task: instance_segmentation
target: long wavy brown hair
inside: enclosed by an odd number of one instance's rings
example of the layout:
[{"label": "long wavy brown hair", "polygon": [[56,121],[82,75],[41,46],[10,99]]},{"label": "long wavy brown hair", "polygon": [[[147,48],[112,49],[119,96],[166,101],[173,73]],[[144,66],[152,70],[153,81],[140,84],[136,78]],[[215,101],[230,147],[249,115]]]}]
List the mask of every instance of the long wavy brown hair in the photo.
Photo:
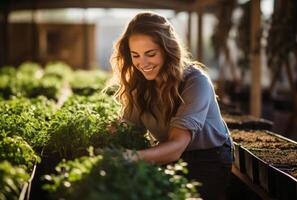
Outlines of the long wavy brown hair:
[{"label": "long wavy brown hair", "polygon": [[[110,61],[114,71],[120,81],[120,87],[116,94],[123,106],[124,112],[130,114],[135,106],[139,110],[141,115],[145,112],[151,113],[156,120],[156,115],[154,111],[154,106],[156,106],[157,102],[162,102],[162,107],[163,119],[165,123],[169,123],[171,118],[175,115],[179,104],[183,101],[180,95],[179,88],[183,79],[183,72],[185,67],[192,63],[187,52],[182,46],[172,26],[167,19],[160,15],[152,12],[143,12],[136,15],[130,22],[121,36],[115,44],[113,54]],[[160,46],[164,53],[165,57],[165,62],[158,75],[161,81],[159,94],[157,91],[157,85],[155,80],[146,80],[142,73],[133,66],[129,45],[129,41],[130,35],[143,34],[152,37],[154,42]]]}]

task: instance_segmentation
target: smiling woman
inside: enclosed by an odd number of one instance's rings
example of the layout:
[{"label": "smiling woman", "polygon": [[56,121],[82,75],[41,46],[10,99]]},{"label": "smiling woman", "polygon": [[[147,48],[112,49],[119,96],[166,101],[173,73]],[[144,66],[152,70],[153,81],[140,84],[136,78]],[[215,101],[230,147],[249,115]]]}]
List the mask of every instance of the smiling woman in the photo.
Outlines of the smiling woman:
[{"label": "smiling woman", "polygon": [[203,199],[224,199],[225,191],[230,175],[232,159],[232,143],[228,129],[221,116],[213,86],[201,63],[195,62],[190,60],[187,53],[181,45],[172,26],[167,19],[158,14],[150,12],[138,13],[131,21],[115,45],[111,63],[115,72],[120,81],[120,88],[117,93],[119,99],[123,107],[123,119],[138,126],[144,133],[147,129],[156,140],[160,143],[152,148],[139,150],[135,156],[128,150],[123,154],[134,161],[139,159],[160,164],[165,164],[174,162],[180,158],[187,162],[189,171],[188,178],[197,180],[203,184],[199,191]]},{"label": "smiling woman", "polygon": [[132,35],[129,39],[129,45],[131,53],[132,61],[133,65],[140,71],[141,71],[144,77],[148,80],[156,80],[157,76],[158,75],[160,70],[164,63],[164,54],[160,46],[154,42],[152,37],[142,34],[135,34],[137,35]]}]

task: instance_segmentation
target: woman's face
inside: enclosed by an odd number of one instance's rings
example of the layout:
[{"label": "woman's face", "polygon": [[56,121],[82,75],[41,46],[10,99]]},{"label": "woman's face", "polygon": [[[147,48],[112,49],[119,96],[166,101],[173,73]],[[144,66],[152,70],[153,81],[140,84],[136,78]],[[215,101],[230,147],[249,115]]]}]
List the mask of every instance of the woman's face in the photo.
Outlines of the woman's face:
[{"label": "woman's face", "polygon": [[139,34],[134,34],[136,35],[131,35],[129,39],[129,47],[133,65],[142,73],[147,80],[157,80],[158,75],[161,68],[163,67],[164,63],[164,55],[163,51],[159,45],[154,42],[152,37],[147,35]]}]

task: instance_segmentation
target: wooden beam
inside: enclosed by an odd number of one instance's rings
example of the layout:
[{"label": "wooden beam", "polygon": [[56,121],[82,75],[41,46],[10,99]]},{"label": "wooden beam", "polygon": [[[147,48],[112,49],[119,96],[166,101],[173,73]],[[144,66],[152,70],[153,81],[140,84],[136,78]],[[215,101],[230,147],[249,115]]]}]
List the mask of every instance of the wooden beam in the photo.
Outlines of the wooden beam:
[{"label": "wooden beam", "polygon": [[90,68],[89,57],[89,30],[87,16],[87,10],[86,7],[83,11],[83,21],[82,25],[83,31],[83,41],[82,39],[83,45],[82,44],[83,49],[83,69],[88,69]]},{"label": "wooden beam", "polygon": [[198,26],[197,24],[198,32],[197,30],[198,35],[197,46],[197,59],[199,62],[203,62],[203,14],[202,10],[201,10],[197,12],[198,20],[197,19],[198,23]]},{"label": "wooden beam", "polygon": [[188,14],[188,18],[187,33],[187,43],[188,51],[192,53],[192,49],[191,45],[192,41],[191,41],[192,25],[192,14],[189,10]]},{"label": "wooden beam", "polygon": [[[164,0],[157,0],[159,1],[153,0],[149,1],[145,0],[107,0],[109,1],[103,0],[87,0],[84,2],[81,0],[54,0],[46,1],[38,0],[38,8],[46,9],[59,8],[84,8],[86,4],[88,8],[131,8],[154,9],[168,9],[182,11],[192,10],[194,1],[190,1]],[[12,10],[30,9],[30,0],[24,0],[20,1],[12,0]]]},{"label": "wooden beam", "polygon": [[6,64],[7,64],[8,60],[9,52],[9,48],[8,35],[9,37],[8,30],[8,20],[9,10],[8,5],[1,5],[4,3],[1,3],[0,12],[0,44],[1,42],[0,49],[0,67],[1,67]]},{"label": "wooden beam", "polygon": [[126,3],[130,2],[133,4],[137,3],[142,5],[143,6],[153,7],[158,8],[170,9],[182,11],[182,10],[185,11],[190,9],[192,3],[188,1],[182,0],[184,1],[174,0],[155,0],[151,1],[145,0],[127,0],[123,2]]},{"label": "wooden beam", "polygon": [[218,2],[218,0],[195,0],[195,2],[193,6],[191,7],[196,10],[200,10],[203,9],[204,11],[207,10],[212,7],[216,6],[216,5]]},{"label": "wooden beam", "polygon": [[38,40],[39,42],[38,35],[39,37],[38,30],[36,22],[36,14],[37,4],[37,0],[32,0],[31,5],[31,14],[32,12],[31,21],[31,46],[31,57],[32,61],[38,62],[40,61],[39,54],[39,45]]},{"label": "wooden beam", "polygon": [[[37,9],[50,9],[63,8],[84,8],[85,4],[89,8],[124,8],[147,9],[166,9],[178,11],[190,11],[195,12],[195,11],[203,9],[205,13],[208,12],[214,12],[216,5],[219,0],[150,0],[152,1],[146,0],[107,0],[109,1],[103,0],[85,0],[83,3],[82,0],[52,0],[48,1],[42,0],[36,0],[38,5]],[[30,9],[30,2],[34,0],[10,0],[11,4],[11,10],[25,10]]]},{"label": "wooden beam", "polygon": [[261,101],[262,96],[261,91],[261,73],[260,52],[260,36],[259,38],[261,17],[260,10],[260,0],[251,0],[251,5],[250,9],[251,15],[251,33],[250,37],[251,43],[251,55],[250,65],[251,73],[251,82],[250,103],[250,114],[257,117],[261,117],[262,102]]}]

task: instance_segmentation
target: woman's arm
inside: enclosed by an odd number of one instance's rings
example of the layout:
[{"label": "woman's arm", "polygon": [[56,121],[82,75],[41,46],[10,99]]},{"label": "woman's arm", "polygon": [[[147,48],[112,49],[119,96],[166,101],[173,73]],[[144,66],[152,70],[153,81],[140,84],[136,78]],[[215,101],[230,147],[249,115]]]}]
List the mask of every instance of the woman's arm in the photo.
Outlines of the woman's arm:
[{"label": "woman's arm", "polygon": [[165,164],[173,162],[179,159],[189,143],[191,139],[191,134],[189,130],[186,130],[178,128],[172,127],[169,132],[169,136],[167,141],[156,146],[148,149],[138,151],[137,153],[138,159],[141,159],[146,161],[155,163],[160,164]]}]

